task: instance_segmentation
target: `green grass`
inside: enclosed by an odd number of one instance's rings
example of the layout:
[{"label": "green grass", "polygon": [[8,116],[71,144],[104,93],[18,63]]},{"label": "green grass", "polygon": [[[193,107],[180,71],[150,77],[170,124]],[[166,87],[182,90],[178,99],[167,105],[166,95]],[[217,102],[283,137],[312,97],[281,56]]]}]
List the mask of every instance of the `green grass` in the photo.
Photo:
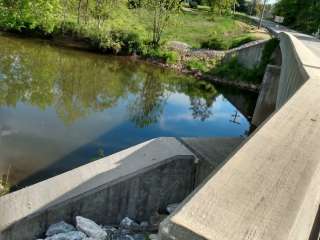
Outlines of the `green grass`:
[{"label": "green grass", "polygon": [[[195,48],[200,48],[204,42],[217,37],[221,38],[226,44],[226,49],[233,47],[237,47],[236,41],[240,41],[244,39],[256,40],[258,39],[269,38],[268,34],[255,35],[255,27],[244,22],[238,20],[232,16],[214,16],[208,9],[201,6],[197,9],[189,9],[186,11],[182,11],[178,14],[172,17],[172,21],[163,34],[163,42],[174,40],[184,42]],[[138,11],[139,18],[146,29],[151,30],[151,20],[147,13]]]}]

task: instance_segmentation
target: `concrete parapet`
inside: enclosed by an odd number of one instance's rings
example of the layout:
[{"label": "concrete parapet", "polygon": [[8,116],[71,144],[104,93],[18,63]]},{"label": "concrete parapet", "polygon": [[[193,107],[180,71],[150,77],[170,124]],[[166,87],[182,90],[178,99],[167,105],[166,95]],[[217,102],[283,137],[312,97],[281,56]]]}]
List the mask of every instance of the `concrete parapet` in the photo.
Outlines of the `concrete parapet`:
[{"label": "concrete parapet", "polygon": [[319,58],[314,55],[303,43],[292,35],[287,33],[279,33],[278,35],[280,39],[280,45],[283,58],[282,59],[282,63],[280,79],[279,84],[279,89],[276,107],[278,109],[285,104],[287,100],[291,98],[300,87],[308,80],[318,75],[319,77],[319,73],[320,63]]},{"label": "concrete parapet", "polygon": [[279,105],[278,111],[255,132],[252,136],[226,163],[218,172],[212,174],[204,184],[199,186],[169,218],[162,222],[160,230],[160,239],[165,240],[207,239],[216,240],[236,240],[240,239],[261,240],[294,240],[311,239],[310,236],[318,236],[320,233],[313,233],[314,229],[320,229],[314,225],[320,221],[316,219],[320,204],[320,140],[320,93],[320,60],[288,33],[280,33],[282,44],[283,58],[296,58],[292,60],[284,60],[287,64],[282,74],[282,81],[279,86],[280,90]]}]

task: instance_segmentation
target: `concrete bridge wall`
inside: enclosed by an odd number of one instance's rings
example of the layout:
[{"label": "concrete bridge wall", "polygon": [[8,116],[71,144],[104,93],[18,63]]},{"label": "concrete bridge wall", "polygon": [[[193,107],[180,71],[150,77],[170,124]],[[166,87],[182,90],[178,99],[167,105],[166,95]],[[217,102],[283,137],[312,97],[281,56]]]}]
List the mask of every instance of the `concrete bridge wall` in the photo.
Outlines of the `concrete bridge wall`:
[{"label": "concrete bridge wall", "polygon": [[286,33],[280,33],[282,55],[284,64],[281,75],[277,100],[277,110],[267,121],[262,124],[245,144],[232,156],[225,163],[218,172],[212,174],[203,185],[199,186],[170,217],[161,224],[160,232],[161,240],[199,239],[226,240],[246,239],[255,240],[316,240],[319,235],[319,228],[318,223],[320,200],[320,96],[320,60],[296,38]]}]

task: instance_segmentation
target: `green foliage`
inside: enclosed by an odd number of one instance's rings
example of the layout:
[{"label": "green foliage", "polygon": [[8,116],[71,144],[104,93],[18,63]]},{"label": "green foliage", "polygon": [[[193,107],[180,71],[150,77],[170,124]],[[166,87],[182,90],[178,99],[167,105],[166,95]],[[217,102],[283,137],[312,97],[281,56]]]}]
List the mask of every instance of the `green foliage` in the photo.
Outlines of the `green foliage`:
[{"label": "green foliage", "polygon": [[211,7],[213,12],[214,12],[220,15],[226,15],[230,14],[234,4],[236,0],[208,0],[209,4]]},{"label": "green foliage", "polygon": [[113,30],[108,33],[105,37],[100,39],[99,46],[102,49],[107,51],[111,51],[115,53],[119,53],[119,52],[127,54],[140,53],[142,53],[144,48],[144,41],[138,33],[126,31],[127,30],[123,30],[119,29],[121,30]]},{"label": "green foliage", "polygon": [[61,9],[59,0],[19,0],[15,1],[7,0],[0,0],[0,26],[5,29],[15,30],[20,31],[27,29],[37,29],[46,33],[51,33],[56,25],[58,21],[58,17]]},{"label": "green foliage", "polygon": [[189,60],[186,63],[186,65],[187,69],[192,70],[199,70],[203,72],[206,72],[208,70],[206,65],[204,61],[200,61],[202,60],[195,58],[193,58]]},{"label": "green foliage", "polygon": [[199,59],[194,57],[194,58],[189,59],[185,64],[186,68],[190,70],[198,70],[202,72],[207,72],[211,70],[216,64],[216,60],[212,59],[209,59],[205,60]]},{"label": "green foliage", "polygon": [[206,41],[202,42],[201,47],[204,48],[218,50],[226,50],[238,47],[249,42],[257,40],[256,38],[250,35],[245,34],[233,38],[231,39],[220,37],[214,37]]},{"label": "green foliage", "polygon": [[275,7],[275,14],[281,16],[285,17],[284,24],[297,29],[304,32],[311,33],[317,32],[320,27],[320,0],[280,0]]},{"label": "green foliage", "polygon": [[274,51],[279,44],[279,39],[270,39],[267,43],[263,51],[261,63],[253,69],[248,69],[239,63],[237,58],[233,57],[231,60],[226,63],[221,63],[216,66],[211,72],[212,74],[235,81],[240,80],[245,82],[254,83],[260,83],[264,75],[266,67],[271,61],[271,57]]},{"label": "green foliage", "polygon": [[191,8],[195,8],[195,10],[198,6],[198,2],[194,1],[190,1],[189,4],[189,5]]},{"label": "green foliage", "polygon": [[254,36],[248,35],[240,35],[240,36],[233,38],[231,43],[229,49],[236,48],[247,43],[257,40]]},{"label": "green foliage", "polygon": [[171,64],[175,64],[179,62],[181,57],[180,56],[178,52],[168,50],[164,50],[160,48],[149,48],[145,54],[145,57],[152,58],[153,58],[164,61],[166,63]]},{"label": "green foliage", "polygon": [[201,47],[203,48],[219,50],[227,50],[229,47],[226,41],[221,37],[212,37],[212,38],[208,40],[201,43]]},{"label": "green foliage", "polygon": [[180,8],[181,1],[179,0],[145,0],[146,2],[145,4],[147,9],[148,9],[152,16],[152,42],[155,47],[159,46],[162,35],[169,22],[170,16],[171,18],[172,13],[177,12]]},{"label": "green foliage", "polygon": [[240,64],[238,62],[237,58],[234,56],[231,60],[226,63],[221,63],[214,69],[213,69],[211,73],[213,74],[232,81],[237,81],[241,80],[242,81],[254,83],[258,83],[260,79],[257,72],[257,69],[252,69],[254,70],[247,69]]}]

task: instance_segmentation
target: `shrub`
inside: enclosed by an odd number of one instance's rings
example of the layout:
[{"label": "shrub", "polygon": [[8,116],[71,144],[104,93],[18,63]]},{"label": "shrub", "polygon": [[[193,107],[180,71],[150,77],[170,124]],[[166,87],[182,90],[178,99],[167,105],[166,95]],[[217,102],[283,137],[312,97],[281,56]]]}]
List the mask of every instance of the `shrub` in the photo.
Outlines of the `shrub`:
[{"label": "shrub", "polygon": [[237,58],[233,57],[229,62],[225,63],[221,63],[217,65],[217,67],[212,70],[213,74],[232,81],[239,80],[243,80],[241,81],[256,83],[260,82],[261,79],[259,78],[257,69],[247,69],[240,64],[238,62]]},{"label": "shrub", "polygon": [[173,64],[177,63],[180,59],[180,54],[174,51],[163,50],[159,48],[153,49],[155,48],[150,48],[145,54],[146,57],[149,57],[158,59],[162,60],[166,63]]},{"label": "shrub", "polygon": [[230,45],[229,49],[236,48],[247,43],[257,40],[252,36],[240,36],[240,37],[232,39],[231,45]]},{"label": "shrub", "polygon": [[209,40],[205,41],[201,43],[201,48],[204,48],[218,50],[227,50],[229,46],[228,46],[227,42],[223,39],[219,37],[214,37]]},{"label": "shrub", "polygon": [[193,58],[189,60],[186,63],[186,65],[187,69],[192,70],[199,70],[203,72],[209,71],[208,70],[208,68],[206,62],[196,58]]},{"label": "shrub", "polygon": [[265,72],[266,67],[271,61],[271,57],[274,51],[279,44],[279,40],[274,38],[274,39],[269,40],[263,50],[262,57],[260,64],[253,69],[248,69],[241,65],[236,57],[233,57],[229,62],[225,63],[222,62],[215,67],[212,71],[213,74],[226,78],[230,80],[241,80],[247,82],[257,83],[261,83]]},{"label": "shrub", "polygon": [[127,54],[138,53],[142,53],[145,45],[144,41],[140,35],[134,32],[130,32],[125,30],[110,30],[106,35],[106,36],[100,39],[99,46],[102,49],[107,51],[111,51],[115,53],[122,53]]},{"label": "shrub", "polygon": [[189,3],[189,7],[192,8],[197,8],[198,6],[198,2],[194,1],[190,1]]}]

